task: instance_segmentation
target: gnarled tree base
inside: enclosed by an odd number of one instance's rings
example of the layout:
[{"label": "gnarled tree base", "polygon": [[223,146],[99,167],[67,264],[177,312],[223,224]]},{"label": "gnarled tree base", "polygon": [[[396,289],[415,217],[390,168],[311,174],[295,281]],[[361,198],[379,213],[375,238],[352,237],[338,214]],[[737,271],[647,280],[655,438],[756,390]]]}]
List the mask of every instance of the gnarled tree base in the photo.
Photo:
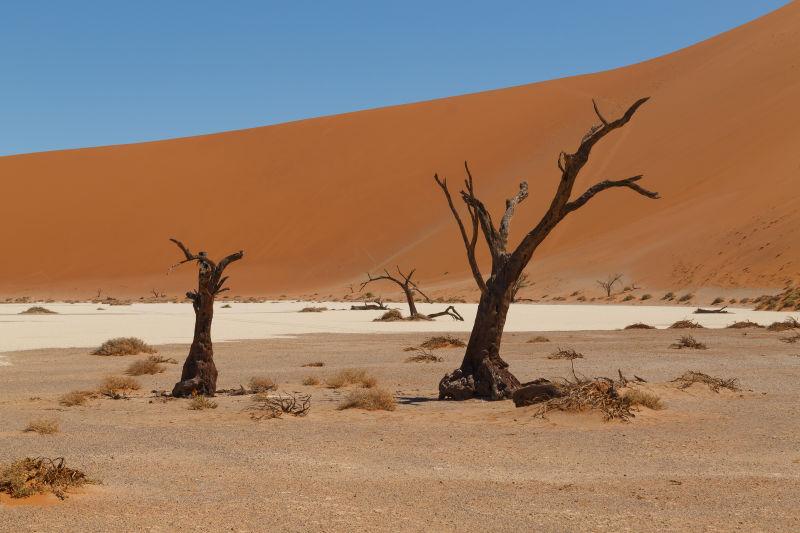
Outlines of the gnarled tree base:
[{"label": "gnarled tree base", "polygon": [[[214,396],[216,391],[217,371],[212,360],[210,363],[206,362],[198,362],[194,364],[194,372],[188,372],[186,366],[195,362],[190,358],[185,366],[181,381],[177,382],[174,386],[172,393],[172,397],[188,397],[193,395]],[[193,375],[195,376],[187,379],[187,375]]]},{"label": "gnarled tree base", "polygon": [[520,382],[507,368],[507,364],[501,360],[489,358],[483,360],[477,370],[472,373],[467,373],[461,368],[457,369],[443,377],[439,384],[439,399],[465,400],[473,398],[479,398],[489,400],[498,400],[509,399],[520,386]]}]

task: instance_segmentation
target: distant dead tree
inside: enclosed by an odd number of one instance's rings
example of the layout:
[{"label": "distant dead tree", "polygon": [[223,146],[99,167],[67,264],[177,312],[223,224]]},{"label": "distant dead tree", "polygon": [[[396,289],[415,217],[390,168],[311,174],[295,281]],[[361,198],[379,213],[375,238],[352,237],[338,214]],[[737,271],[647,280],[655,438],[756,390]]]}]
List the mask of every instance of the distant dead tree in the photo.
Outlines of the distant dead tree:
[{"label": "distant dead tree", "polygon": [[[557,225],[569,214],[582,207],[597,194],[611,188],[624,187],[649,198],[658,198],[658,194],[643,188],[638,183],[642,174],[619,180],[606,180],[595,184],[574,200],[570,200],[578,174],[588,161],[592,148],[605,136],[628,123],[639,108],[649,99],[642,98],[629,107],[621,117],[611,121],[605,119],[593,101],[595,112],[601,123],[588,130],[575,153],[560,152],[558,159],[561,178],[550,205],[538,224],[525,235],[517,247],[511,252],[507,251],[510,223],[517,205],[528,197],[528,184],[522,181],[517,193],[506,201],[506,208],[498,228],[483,202],[476,196],[472,176],[466,163],[465,189],[460,192],[469,216],[469,232],[455,206],[445,180],[435,174],[434,179],[443,192],[460,231],[473,277],[481,292],[476,318],[461,366],[443,377],[439,385],[439,397],[460,400],[476,397],[494,400],[508,398],[522,384],[508,369],[508,364],[498,355],[507,314],[513,295],[513,288],[537,248]],[[475,254],[479,227],[491,254],[491,275],[486,279],[482,276]]]},{"label": "distant dead tree", "polygon": [[614,285],[621,282],[623,275],[618,273],[614,274],[609,274],[605,280],[597,280],[596,283],[603,288],[606,293],[607,297],[611,297],[613,290]]},{"label": "distant dead tree", "polygon": [[218,373],[213,358],[213,349],[211,337],[211,327],[213,316],[213,306],[216,295],[229,289],[223,285],[228,278],[221,275],[231,263],[242,259],[243,251],[230,254],[215,264],[204,251],[194,254],[181,242],[175,239],[169,239],[183,251],[185,259],[172,266],[170,270],[184,263],[196,261],[199,268],[198,289],[185,294],[191,300],[196,317],[193,340],[182,370],[180,381],[173,387],[172,396],[183,397],[195,394],[214,397]]},{"label": "distant dead tree", "polygon": [[153,294],[154,298],[163,298],[167,295],[165,293],[161,292],[156,289],[151,289],[151,293]]},{"label": "distant dead tree", "polygon": [[424,316],[417,311],[414,294],[418,293],[429,303],[431,298],[424,294],[413,279],[416,269],[412,269],[408,274],[403,274],[398,265],[397,270],[400,277],[396,277],[390,274],[388,270],[384,270],[384,274],[379,276],[374,277],[369,273],[367,273],[367,280],[361,283],[360,292],[369,284],[376,281],[387,280],[397,284],[403,291],[407,301],[411,318],[417,318]]},{"label": "distant dead tree", "polygon": [[519,277],[512,285],[512,296],[511,301],[512,303],[516,301],[516,296],[519,290],[526,288],[532,285],[529,280],[528,274],[523,272]]}]

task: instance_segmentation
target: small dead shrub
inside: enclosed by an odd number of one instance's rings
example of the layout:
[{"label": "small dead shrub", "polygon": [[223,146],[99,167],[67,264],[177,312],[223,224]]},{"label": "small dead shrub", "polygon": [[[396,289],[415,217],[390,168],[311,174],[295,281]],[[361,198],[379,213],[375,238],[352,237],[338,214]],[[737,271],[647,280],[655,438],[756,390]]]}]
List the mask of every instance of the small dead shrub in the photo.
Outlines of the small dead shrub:
[{"label": "small dead shrub", "polygon": [[664,408],[660,398],[656,395],[650,392],[634,388],[635,389],[630,389],[624,394],[623,399],[626,400],[631,407],[636,406],[643,406],[653,410],[660,410]]},{"label": "small dead shrub", "polygon": [[406,362],[441,362],[444,360],[442,358],[435,355],[430,351],[424,348],[420,347],[415,349],[415,354],[406,359]]},{"label": "small dead shrub", "polygon": [[139,382],[131,377],[121,376],[107,376],[101,383],[98,389],[98,393],[113,399],[118,399],[127,398],[126,393],[132,391],[141,389]]},{"label": "small dead shrub", "polygon": [[725,327],[728,329],[735,329],[756,328],[764,328],[765,326],[749,320],[745,320],[743,321],[737,321]]},{"label": "small dead shrub", "polygon": [[211,400],[205,396],[201,395],[193,394],[188,406],[188,410],[198,410],[215,409],[219,406],[215,401]]},{"label": "small dead shrub", "polygon": [[724,302],[725,301],[724,298],[720,297],[717,297],[713,299],[710,305],[716,305]]},{"label": "small dead shrub", "polygon": [[246,409],[250,412],[250,417],[255,420],[279,418],[284,414],[290,414],[294,416],[305,416],[308,412],[310,408],[311,399],[310,395],[294,393],[262,394],[253,397],[254,405]]},{"label": "small dead shrub", "polygon": [[689,293],[682,295],[678,300],[679,303],[689,302],[692,299],[694,295],[690,293]]},{"label": "small dead shrub", "polygon": [[391,309],[383,314],[381,317],[375,319],[374,321],[385,321],[390,322],[404,320],[400,311],[395,309]]},{"label": "small dead shrub", "polygon": [[617,419],[626,421],[635,415],[630,409],[631,405],[624,397],[620,396],[612,381],[605,378],[597,378],[590,380],[576,378],[575,381],[566,380],[556,385],[560,395],[543,401],[534,416],[545,418],[547,413],[553,410],[568,412],[584,412],[590,410],[598,410],[603,413],[605,420]]},{"label": "small dead shrub", "polygon": [[655,327],[644,323],[639,322],[641,323],[637,323],[631,324],[629,325],[624,328],[625,330],[640,329],[656,329]]},{"label": "small dead shrub", "polygon": [[153,375],[164,372],[166,368],[163,364],[149,358],[143,360],[135,361],[130,364],[124,373],[130,376]]},{"label": "small dead shrub", "polygon": [[535,336],[527,341],[527,343],[541,343],[550,342],[549,338],[548,338],[544,336]]},{"label": "small dead shrub", "polygon": [[303,379],[302,384],[308,386],[315,386],[320,384],[320,379],[314,376],[307,376]]},{"label": "small dead shrub", "polygon": [[323,312],[328,310],[328,308],[326,307],[304,307],[306,308],[302,308],[299,312],[304,313],[318,313]]},{"label": "small dead shrub", "polygon": [[32,458],[28,457],[0,467],[0,491],[8,494],[13,498],[23,498],[38,494],[52,493],[60,499],[65,499],[67,491],[72,488],[80,487],[93,481],[87,478],[83,472],[66,467],[63,458],[52,459],[43,457]]},{"label": "small dead shrub", "polygon": [[665,301],[669,301],[674,299],[675,297],[674,293],[672,292],[667,292],[661,299]]},{"label": "small dead shrub", "polygon": [[678,349],[683,349],[683,348],[704,350],[708,348],[704,343],[697,341],[693,336],[689,335],[684,335],[679,338],[676,343],[671,344],[669,348]]},{"label": "small dead shrub", "polygon": [[75,390],[62,395],[59,399],[59,404],[68,407],[85,405],[88,399],[95,397],[95,391]]},{"label": "small dead shrub", "polygon": [[172,364],[178,364],[177,360],[173,358],[169,358],[158,355],[152,355],[147,358],[147,360],[155,363]]},{"label": "small dead shrub", "polygon": [[309,362],[311,363],[306,363],[300,366],[303,367],[322,367],[326,364],[323,362]]},{"label": "small dead shrub", "polygon": [[122,337],[111,339],[106,341],[99,347],[92,352],[93,355],[110,356],[136,355],[140,353],[147,353],[149,354],[157,352],[154,348],[138,338],[134,337]]},{"label": "small dead shrub", "polygon": [[434,349],[456,347],[464,347],[465,343],[459,339],[447,334],[446,336],[434,336],[421,343],[420,347],[427,349]]},{"label": "small dead shrub", "polygon": [[651,299],[652,297],[652,295],[650,294],[643,294],[640,298],[641,301],[645,301]]},{"label": "small dead shrub", "polygon": [[375,387],[377,381],[374,377],[369,375],[364,369],[345,369],[326,379],[325,382],[328,387],[335,389],[341,388],[353,385],[359,385],[364,388],[370,388]]},{"label": "small dead shrub", "polygon": [[548,359],[562,359],[573,360],[577,359],[584,358],[583,354],[572,349],[564,349],[559,347],[556,351],[547,356]]},{"label": "small dead shrub", "polygon": [[624,302],[630,301],[635,299],[634,295],[628,294],[621,300]]},{"label": "small dead shrub", "polygon": [[260,393],[270,391],[276,389],[276,385],[272,379],[266,376],[252,376],[249,381],[249,387],[252,392],[256,393]]},{"label": "small dead shrub", "polygon": [[355,408],[369,410],[379,410],[394,411],[396,407],[396,401],[394,395],[390,392],[384,389],[378,388],[365,389],[353,390],[346,395],[337,407],[340,410]]},{"label": "small dead shrub", "polygon": [[800,323],[796,318],[792,317],[787,317],[784,321],[774,322],[767,327],[767,331],[781,332],[800,328]]},{"label": "small dead shrub", "polygon": [[59,314],[56,312],[51,310],[44,307],[38,306],[33,306],[19,313],[21,315],[44,315]]},{"label": "small dead shrub", "polygon": [[707,385],[712,391],[717,392],[722,388],[734,391],[739,391],[738,380],[735,378],[726,379],[713,377],[706,374],[694,371],[688,371],[672,381],[677,384],[679,389],[685,389],[691,386],[695,383],[699,383]]},{"label": "small dead shrub", "polygon": [[705,327],[700,324],[692,320],[688,320],[681,320],[674,322],[670,327],[669,325],[669,329],[702,329]]},{"label": "small dead shrub", "polygon": [[22,431],[27,432],[33,432],[44,435],[54,434],[59,432],[59,424],[57,420],[53,419],[37,419],[29,422],[25,429]]}]

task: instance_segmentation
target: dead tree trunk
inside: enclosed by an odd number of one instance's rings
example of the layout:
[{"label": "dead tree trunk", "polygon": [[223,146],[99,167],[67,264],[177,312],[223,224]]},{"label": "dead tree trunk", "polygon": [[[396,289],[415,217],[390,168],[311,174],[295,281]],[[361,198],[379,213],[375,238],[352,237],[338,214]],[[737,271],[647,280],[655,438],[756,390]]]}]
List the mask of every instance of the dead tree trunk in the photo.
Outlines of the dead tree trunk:
[{"label": "dead tree trunk", "polygon": [[199,269],[198,289],[185,294],[191,300],[196,317],[193,340],[183,367],[180,381],[175,384],[171,395],[178,397],[183,397],[195,394],[214,397],[218,373],[213,358],[213,347],[211,337],[211,326],[213,318],[213,306],[216,295],[229,289],[223,286],[228,277],[222,277],[222,273],[229,264],[242,258],[244,253],[240,251],[223,258],[218,264],[207,257],[206,252],[199,252],[196,256],[181,242],[175,239],[169,239],[178,246],[185,255],[185,259],[174,266],[189,262],[197,261]]},{"label": "dead tree trunk", "polygon": [[[439,385],[439,398],[459,400],[477,397],[493,400],[509,398],[521,383],[508,369],[508,365],[500,356],[500,346],[507,313],[514,296],[514,287],[537,248],[561,220],[584,205],[599,192],[616,187],[626,187],[649,198],[658,198],[658,194],[643,188],[636,183],[643,177],[639,175],[619,180],[607,180],[595,184],[574,200],[570,201],[574,185],[579,173],[587,162],[593,146],[610,132],[627,124],[638,109],[649,98],[643,98],[634,103],[620,118],[610,122],[603,117],[594,102],[594,110],[602,124],[591,127],[575,153],[560,152],[558,160],[561,179],[550,206],[538,224],[525,235],[514,251],[507,251],[509,228],[516,206],[528,197],[528,185],[523,181],[516,195],[506,201],[506,208],[498,229],[495,225],[489,212],[475,194],[473,178],[465,161],[466,174],[465,187],[460,193],[470,217],[471,229],[469,233],[455,206],[445,180],[435,174],[434,179],[443,192],[461,233],[471,270],[481,293],[476,318],[461,366],[453,372],[444,376]],[[480,229],[491,253],[492,264],[491,275],[485,281],[474,254]]]},{"label": "dead tree trunk", "polygon": [[426,301],[430,302],[428,296],[423,293],[412,279],[416,269],[412,269],[407,275],[402,272],[398,265],[397,270],[400,278],[395,277],[388,272],[388,270],[384,270],[384,275],[373,277],[367,272],[368,279],[361,284],[361,292],[371,282],[382,280],[388,280],[398,285],[402,289],[407,301],[411,318],[423,317],[417,310],[415,303],[414,292],[418,293],[424,297]]}]

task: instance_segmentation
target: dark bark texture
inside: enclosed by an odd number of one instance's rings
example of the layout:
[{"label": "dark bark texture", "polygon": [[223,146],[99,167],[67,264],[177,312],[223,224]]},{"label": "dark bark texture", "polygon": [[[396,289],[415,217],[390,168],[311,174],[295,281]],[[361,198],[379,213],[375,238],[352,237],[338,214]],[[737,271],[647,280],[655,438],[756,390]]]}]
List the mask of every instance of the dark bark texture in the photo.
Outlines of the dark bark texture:
[{"label": "dark bark texture", "polygon": [[196,261],[199,269],[197,290],[185,294],[191,300],[196,317],[193,340],[183,367],[180,381],[175,384],[171,395],[178,397],[196,395],[215,396],[218,373],[213,358],[213,347],[211,337],[211,328],[213,317],[213,307],[216,295],[229,289],[223,286],[228,277],[221,276],[230,263],[240,260],[243,256],[242,251],[229,255],[217,263],[208,258],[205,252],[193,253],[179,241],[171,239],[185,255],[185,259],[176,265]]},{"label": "dark bark texture", "polygon": [[[557,165],[561,173],[561,180],[549,207],[538,224],[525,235],[514,251],[507,250],[510,224],[517,206],[528,197],[528,184],[522,181],[518,192],[506,201],[506,208],[498,228],[487,209],[475,193],[473,177],[465,161],[466,176],[465,187],[460,193],[470,219],[470,224],[464,224],[444,179],[435,174],[434,179],[443,192],[457,224],[466,249],[469,265],[481,294],[475,321],[461,366],[443,377],[439,385],[439,399],[463,400],[475,397],[493,400],[510,398],[522,385],[510,371],[507,364],[500,356],[500,346],[507,313],[514,296],[514,289],[536,249],[566,215],[583,206],[598,193],[611,188],[628,188],[648,198],[656,199],[659,195],[638,185],[641,175],[618,180],[606,180],[593,185],[575,200],[570,201],[578,174],[587,162],[593,146],[610,132],[627,124],[636,112],[648,99],[642,98],[629,107],[621,117],[613,121],[607,121],[593,102],[595,113],[602,124],[591,127],[574,153],[560,152]],[[475,249],[480,231],[491,253],[492,266],[490,276],[485,281],[476,259]]]}]

